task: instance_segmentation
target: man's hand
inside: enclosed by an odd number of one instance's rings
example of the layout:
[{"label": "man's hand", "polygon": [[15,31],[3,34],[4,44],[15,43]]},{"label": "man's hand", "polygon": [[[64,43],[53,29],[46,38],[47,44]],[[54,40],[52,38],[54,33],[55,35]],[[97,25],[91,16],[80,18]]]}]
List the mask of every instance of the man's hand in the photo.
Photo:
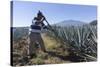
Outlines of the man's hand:
[{"label": "man's hand", "polygon": [[43,15],[43,20],[47,20],[46,19]]},{"label": "man's hand", "polygon": [[46,26],[44,26],[43,29],[48,29],[48,27]]}]

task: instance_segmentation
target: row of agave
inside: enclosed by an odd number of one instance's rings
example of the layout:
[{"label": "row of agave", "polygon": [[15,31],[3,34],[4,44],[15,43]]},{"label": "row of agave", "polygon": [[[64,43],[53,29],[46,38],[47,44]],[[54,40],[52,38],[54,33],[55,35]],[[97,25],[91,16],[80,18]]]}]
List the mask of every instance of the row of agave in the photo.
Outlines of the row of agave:
[{"label": "row of agave", "polygon": [[97,26],[89,25],[85,25],[81,26],[75,26],[63,27],[53,26],[53,32],[50,32],[48,33],[57,39],[59,39],[67,46],[69,46],[72,51],[73,52],[77,55],[83,57],[85,61],[96,61],[97,59]]}]

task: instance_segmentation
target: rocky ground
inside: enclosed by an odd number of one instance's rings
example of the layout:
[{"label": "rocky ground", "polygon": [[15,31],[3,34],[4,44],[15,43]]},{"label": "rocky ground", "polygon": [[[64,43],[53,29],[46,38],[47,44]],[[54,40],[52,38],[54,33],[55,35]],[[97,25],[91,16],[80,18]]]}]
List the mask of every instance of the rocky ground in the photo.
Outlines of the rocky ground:
[{"label": "rocky ground", "polygon": [[13,52],[13,56],[12,59],[13,57],[13,62],[12,62],[14,66],[18,66],[29,65],[35,65],[50,64],[55,64],[64,63],[68,63],[73,62],[73,57],[71,57],[69,51],[66,49],[69,47],[66,47],[63,45],[62,44],[60,41],[58,41],[51,37],[45,34],[42,34],[42,36],[44,43],[45,46],[47,51],[45,52],[44,52],[40,50],[38,50],[38,52],[36,56],[37,57],[34,57],[30,59],[28,55],[27,56],[28,50],[28,45],[29,41],[28,37],[24,37],[20,39],[17,43],[13,42],[13,51],[12,54]]}]

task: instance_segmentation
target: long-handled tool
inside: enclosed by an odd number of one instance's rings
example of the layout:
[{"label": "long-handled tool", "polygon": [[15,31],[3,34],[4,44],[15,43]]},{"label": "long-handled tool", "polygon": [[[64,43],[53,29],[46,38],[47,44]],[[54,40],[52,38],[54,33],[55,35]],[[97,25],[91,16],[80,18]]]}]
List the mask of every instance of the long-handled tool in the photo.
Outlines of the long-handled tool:
[{"label": "long-handled tool", "polygon": [[51,31],[55,31],[54,30],[45,17],[45,20],[50,28]]},{"label": "long-handled tool", "polygon": [[54,30],[47,20],[45,16],[44,17],[43,13],[41,13],[44,18],[44,19],[47,23],[50,28],[48,29],[54,32]]}]

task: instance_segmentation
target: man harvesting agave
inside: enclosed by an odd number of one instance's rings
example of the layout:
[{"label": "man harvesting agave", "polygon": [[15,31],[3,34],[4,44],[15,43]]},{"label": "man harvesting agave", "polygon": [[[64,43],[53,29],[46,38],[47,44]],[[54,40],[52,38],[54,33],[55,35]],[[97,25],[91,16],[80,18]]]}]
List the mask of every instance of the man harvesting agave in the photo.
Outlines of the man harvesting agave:
[{"label": "man harvesting agave", "polygon": [[45,52],[46,50],[41,36],[41,30],[42,28],[45,29],[47,28],[43,22],[45,20],[46,20],[42,13],[42,12],[39,11],[37,14],[37,17],[34,17],[33,21],[32,19],[31,31],[29,37],[30,39],[29,52],[30,57],[32,57],[36,55],[36,51],[37,49],[35,48],[41,48],[41,50]]}]

